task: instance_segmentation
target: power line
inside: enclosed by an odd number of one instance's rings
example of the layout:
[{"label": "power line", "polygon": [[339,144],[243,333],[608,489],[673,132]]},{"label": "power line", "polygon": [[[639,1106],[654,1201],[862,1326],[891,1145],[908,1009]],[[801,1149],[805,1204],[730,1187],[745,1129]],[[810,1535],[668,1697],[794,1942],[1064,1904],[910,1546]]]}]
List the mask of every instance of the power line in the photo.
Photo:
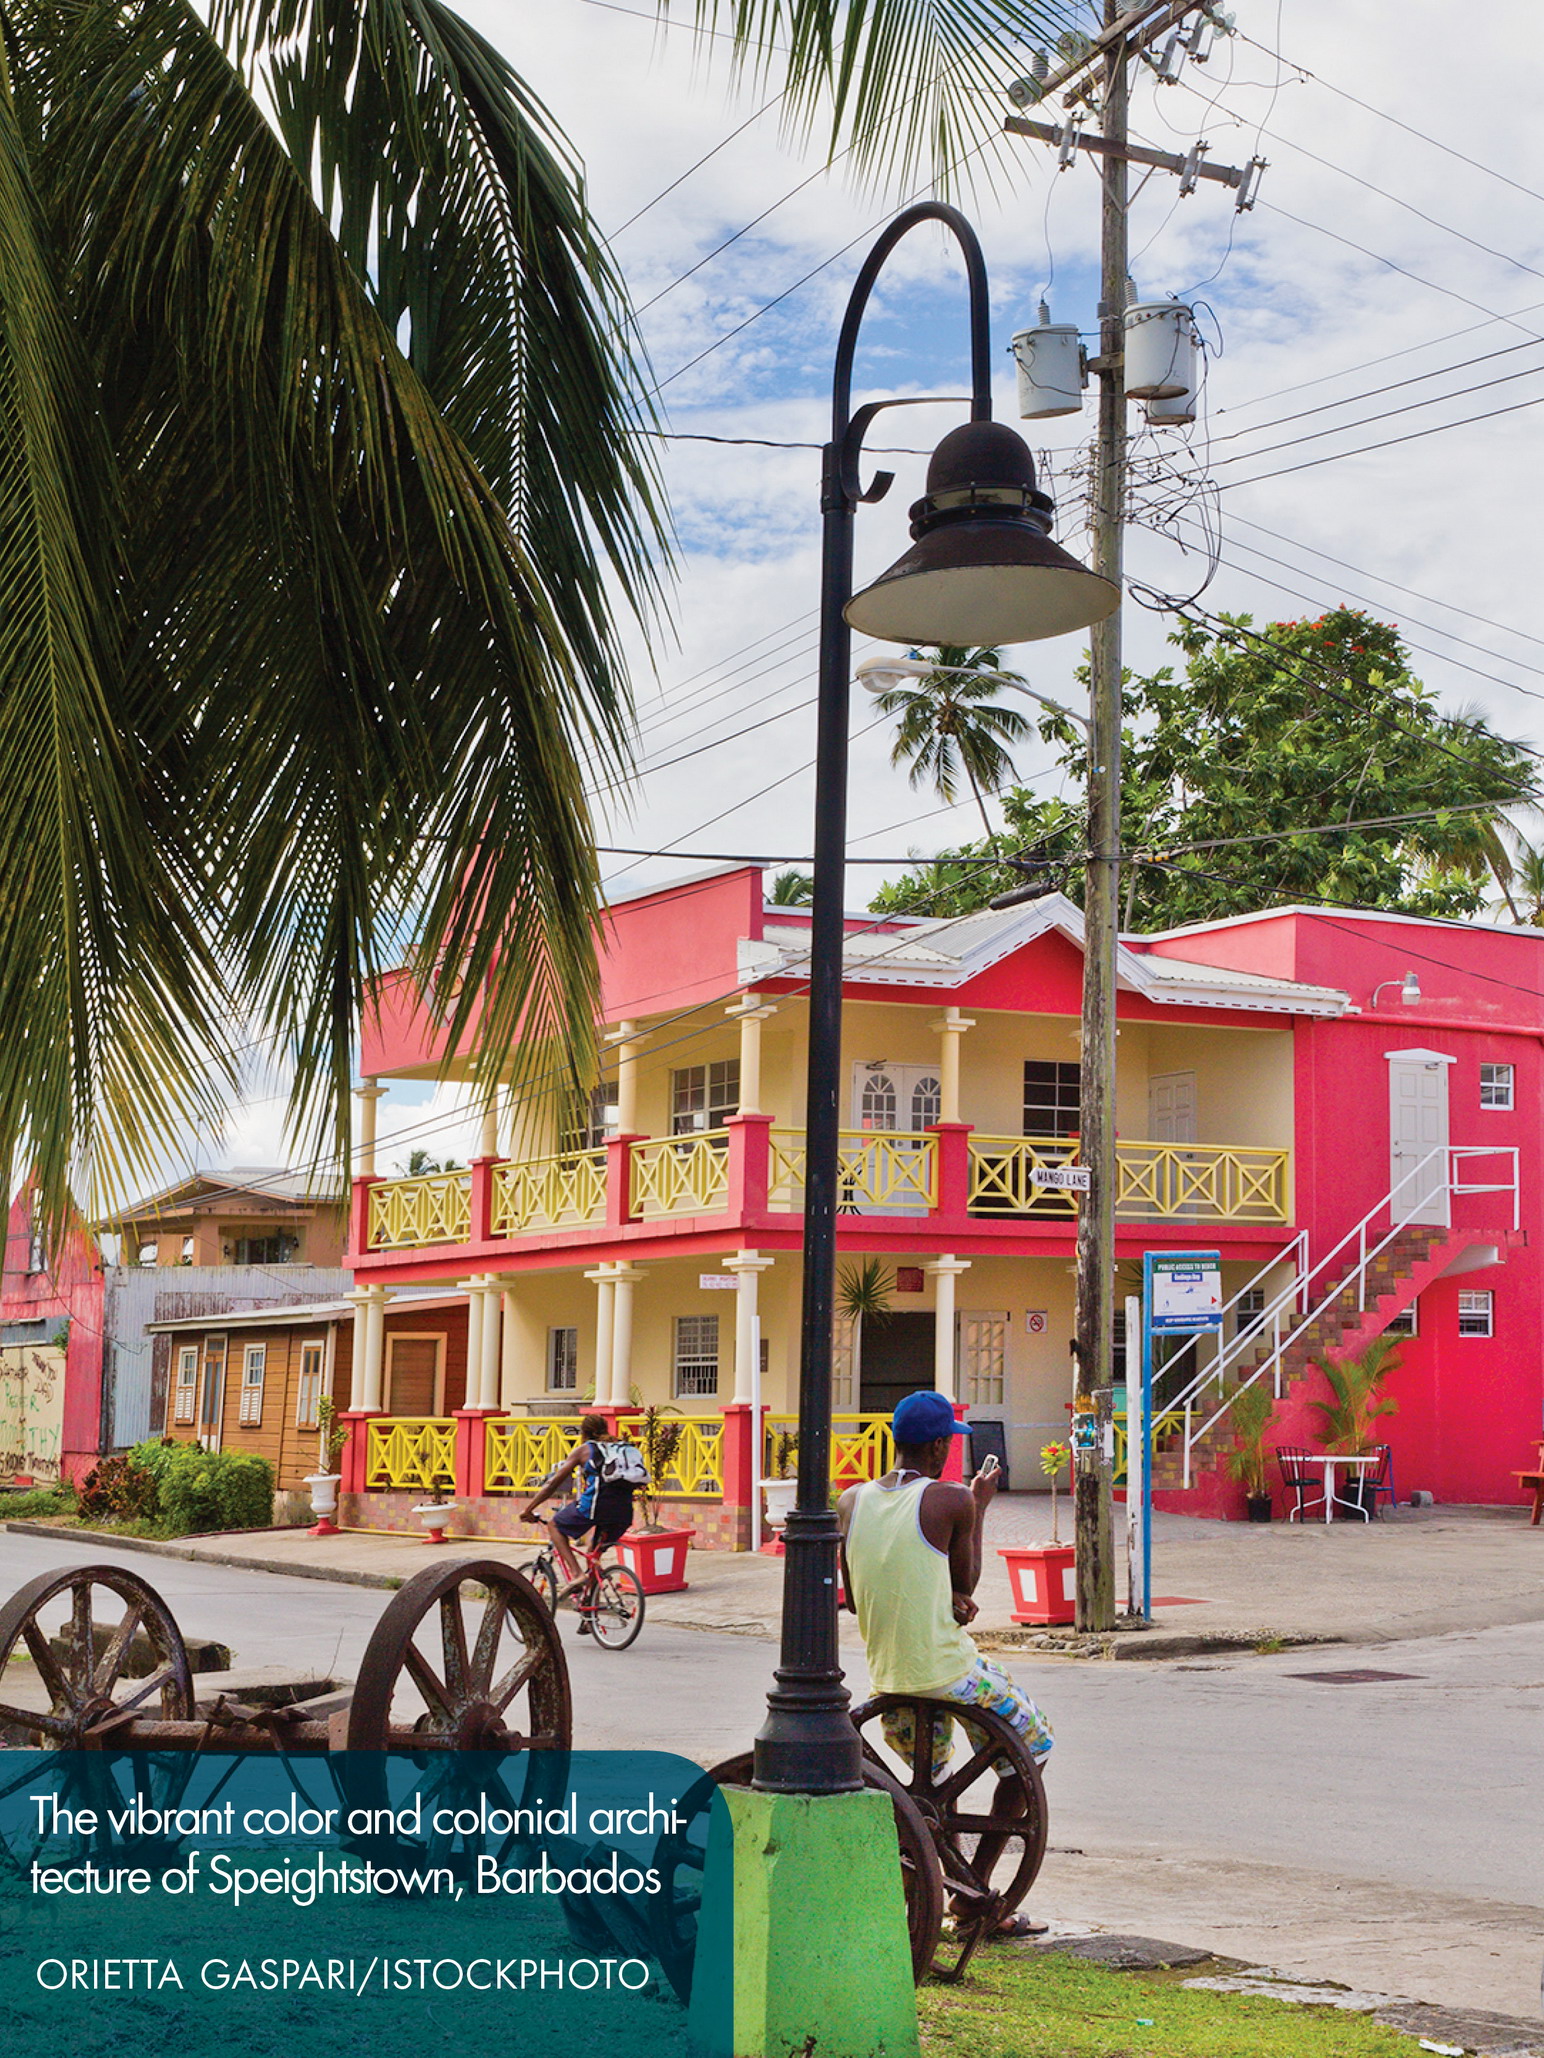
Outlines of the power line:
[{"label": "power line", "polygon": [[1543,395],[1502,408],[1490,410],[1452,422],[1438,424],[1348,451],[1329,454],[1244,479],[1218,481],[1220,491],[1264,482],[1304,470],[1365,454],[1370,454],[1454,429],[1504,417],[1539,405]]},{"label": "power line", "polygon": [[[1298,448],[1310,441],[1343,434],[1458,398],[1544,374],[1544,363],[1520,369],[1470,386],[1441,393],[1357,420],[1302,434],[1277,444],[1256,447],[1216,460],[1220,464],[1247,462],[1282,450]],[[1251,434],[1266,433],[1271,425],[1265,424],[1255,431],[1238,433]]]},{"label": "power line", "polygon": [[693,176],[730,144],[750,128],[786,96],[781,90],[671,182],[663,188],[611,233],[612,240],[623,234],[671,193]]}]

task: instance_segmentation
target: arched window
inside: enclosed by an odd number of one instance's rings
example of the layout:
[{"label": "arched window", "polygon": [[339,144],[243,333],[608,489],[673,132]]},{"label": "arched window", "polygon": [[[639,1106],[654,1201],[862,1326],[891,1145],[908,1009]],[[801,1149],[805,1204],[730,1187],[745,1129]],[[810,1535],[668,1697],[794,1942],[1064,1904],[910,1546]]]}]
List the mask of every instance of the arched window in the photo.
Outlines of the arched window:
[{"label": "arched window", "polygon": [[939,1122],[941,1112],[941,1088],[938,1079],[930,1074],[923,1074],[912,1085],[910,1109],[910,1125],[913,1130],[922,1130]]},{"label": "arched window", "polygon": [[893,1131],[897,1125],[897,1094],[894,1080],[887,1070],[876,1068],[868,1071],[861,1084],[859,1118],[863,1130]]}]

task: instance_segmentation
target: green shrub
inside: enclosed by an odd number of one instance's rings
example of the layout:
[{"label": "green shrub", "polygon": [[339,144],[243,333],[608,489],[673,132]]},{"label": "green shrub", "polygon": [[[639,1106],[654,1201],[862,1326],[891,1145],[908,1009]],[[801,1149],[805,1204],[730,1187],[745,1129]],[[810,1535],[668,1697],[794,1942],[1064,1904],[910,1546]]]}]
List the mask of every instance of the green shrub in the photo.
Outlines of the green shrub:
[{"label": "green shrub", "polygon": [[275,1472],[267,1459],[230,1452],[206,1452],[196,1444],[153,1439],[134,1447],[126,1456],[154,1478],[156,1489],[156,1514],[164,1533],[176,1535],[271,1526]]}]

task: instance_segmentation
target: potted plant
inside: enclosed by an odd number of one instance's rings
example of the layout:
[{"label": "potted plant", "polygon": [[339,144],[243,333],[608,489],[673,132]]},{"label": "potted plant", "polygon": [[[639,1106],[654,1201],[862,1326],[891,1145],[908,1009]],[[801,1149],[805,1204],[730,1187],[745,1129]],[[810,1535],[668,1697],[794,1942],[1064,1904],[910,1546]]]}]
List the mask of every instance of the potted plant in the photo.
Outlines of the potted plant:
[{"label": "potted plant", "polygon": [[648,1474],[648,1484],[637,1492],[643,1515],[642,1525],[635,1523],[615,1547],[623,1561],[635,1573],[645,1593],[680,1591],[687,1587],[686,1569],[687,1553],[697,1533],[692,1527],[668,1528],[661,1520],[662,1482],[680,1452],[687,1425],[676,1408],[650,1404],[631,1425]]},{"label": "potted plant", "polygon": [[773,1438],[770,1475],[763,1481],[768,1525],[781,1532],[797,1501],[798,1483],[796,1468],[798,1437],[794,1431],[784,1428]]},{"label": "potted plant", "polygon": [[1270,1522],[1273,1513],[1268,1470],[1271,1454],[1264,1438],[1273,1414],[1274,1398],[1263,1380],[1258,1380],[1239,1391],[1227,1414],[1235,1436],[1235,1445],[1224,1455],[1224,1467],[1230,1477],[1244,1489],[1247,1520],[1254,1522]]},{"label": "potted plant", "polygon": [[338,1461],[351,1433],[350,1428],[339,1425],[336,1404],[331,1395],[323,1394],[316,1405],[319,1436],[318,1472],[306,1477],[304,1482],[310,1490],[312,1511],[318,1518],[310,1533],[317,1538],[340,1534],[335,1520],[341,1474],[336,1470]]},{"label": "potted plant", "polygon": [[[1337,1363],[1325,1358],[1316,1362],[1330,1388],[1331,1399],[1314,1399],[1309,1404],[1320,1414],[1325,1448],[1352,1457],[1371,1457],[1380,1448],[1375,1426],[1378,1421],[1397,1412],[1398,1401],[1380,1391],[1384,1380],[1402,1365],[1396,1342],[1386,1336],[1375,1337],[1360,1353]],[[1362,1467],[1340,1490],[1338,1498],[1370,1515],[1374,1508],[1373,1467]]]},{"label": "potted plant", "polygon": [[1060,1545],[1056,1497],[1058,1480],[1071,1455],[1068,1444],[1053,1440],[1040,1449],[1040,1467],[1051,1488],[1051,1539],[1038,1545],[999,1547],[999,1554],[1007,1565],[1014,1597],[1013,1622],[1046,1625],[1069,1623],[1075,1619],[1075,1547]]}]

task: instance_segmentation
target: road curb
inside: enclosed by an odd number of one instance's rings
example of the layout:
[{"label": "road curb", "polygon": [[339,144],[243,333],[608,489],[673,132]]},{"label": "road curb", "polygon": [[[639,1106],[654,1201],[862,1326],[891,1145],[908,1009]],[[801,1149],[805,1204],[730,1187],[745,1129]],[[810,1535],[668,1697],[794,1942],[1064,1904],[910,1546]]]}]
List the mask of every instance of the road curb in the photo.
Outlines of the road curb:
[{"label": "road curb", "polygon": [[220,1552],[196,1549],[168,1541],[125,1536],[79,1528],[63,1529],[56,1525],[15,1520],[4,1522],[8,1532],[42,1538],[94,1541],[112,1548],[170,1558],[186,1562],[268,1573],[274,1576],[308,1578],[377,1589],[394,1590],[404,1583],[399,1575],[300,1564],[279,1566],[271,1561],[234,1552]]}]

